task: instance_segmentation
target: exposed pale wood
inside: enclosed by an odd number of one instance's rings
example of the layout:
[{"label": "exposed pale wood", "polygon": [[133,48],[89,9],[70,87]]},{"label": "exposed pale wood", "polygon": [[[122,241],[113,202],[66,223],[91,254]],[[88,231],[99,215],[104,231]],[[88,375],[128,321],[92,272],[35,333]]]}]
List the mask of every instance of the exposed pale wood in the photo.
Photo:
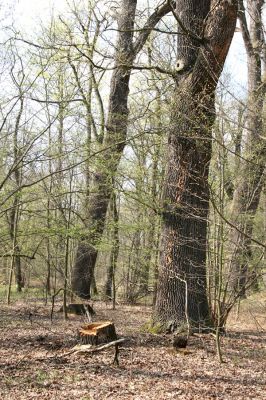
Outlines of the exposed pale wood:
[{"label": "exposed pale wood", "polygon": [[68,352],[63,354],[58,357],[63,357],[68,356],[72,354],[77,355],[75,354],[88,353],[93,353],[102,351],[113,346],[115,347],[115,356],[113,362],[114,363],[118,365],[119,365],[118,357],[119,353],[119,346],[120,344],[125,342],[126,340],[125,338],[121,338],[114,341],[101,345],[94,347],[93,348],[91,344],[87,345],[77,345]]},{"label": "exposed pale wood", "polygon": [[[91,353],[98,352],[111,347],[125,342],[127,340],[124,338],[120,338],[120,339],[98,346],[92,347],[92,345],[78,345],[73,348],[73,353],[79,354],[82,353]],[[68,353],[63,354],[66,355],[70,353]]]},{"label": "exposed pale wood", "polygon": [[113,341],[117,339],[117,337],[114,324],[110,321],[102,321],[100,322],[96,322],[92,323],[82,326],[78,333],[79,334],[79,338],[83,344],[88,344],[97,345],[101,343],[106,343]]}]

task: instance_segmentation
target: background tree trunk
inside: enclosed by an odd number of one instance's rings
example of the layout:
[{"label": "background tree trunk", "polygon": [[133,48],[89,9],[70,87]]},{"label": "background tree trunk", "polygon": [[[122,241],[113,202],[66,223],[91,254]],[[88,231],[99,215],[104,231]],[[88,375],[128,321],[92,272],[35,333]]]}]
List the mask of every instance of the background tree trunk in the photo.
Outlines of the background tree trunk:
[{"label": "background tree trunk", "polygon": [[86,299],[90,298],[90,288],[97,257],[97,246],[103,233],[108,206],[112,191],[112,180],[118,166],[125,144],[127,129],[129,82],[132,62],[134,58],[133,45],[133,34],[137,1],[123,0],[121,14],[118,21],[118,28],[119,30],[115,68],[111,82],[107,128],[105,139],[103,146],[107,148],[102,159],[99,159],[97,171],[94,175],[94,179],[92,193],[88,199],[87,220],[87,228],[88,232],[81,240],[78,245],[75,263],[72,276],[72,288],[75,293],[81,297]]},{"label": "background tree trunk", "polygon": [[[18,241],[18,234],[17,236],[18,228],[21,203],[20,197],[17,192],[14,197],[12,208],[10,214],[10,235],[13,245],[13,259],[16,284],[16,288],[17,292],[21,292],[24,286],[24,282],[22,274],[21,263],[20,247]],[[24,107],[24,102],[22,90],[21,86],[19,86],[20,102],[20,106],[16,121],[13,137],[13,143],[14,165],[18,164],[14,172],[14,179],[17,190],[21,187],[22,177],[22,167],[19,161],[21,157],[20,145],[18,136],[19,134],[20,125]],[[24,74],[21,81],[21,85],[23,84]]]},{"label": "background tree trunk", "polygon": [[105,295],[108,300],[113,299],[113,304],[115,304],[115,271],[117,266],[117,262],[119,254],[119,213],[117,207],[117,197],[115,192],[113,192],[112,197],[110,204],[110,212],[112,220],[111,225],[112,223],[111,236],[111,246],[112,244],[110,255],[110,259],[107,274],[107,278],[105,286]]},{"label": "background tree trunk", "polygon": [[103,147],[107,149],[102,153],[102,158],[99,158],[88,203],[86,222],[87,231],[79,241],[72,276],[72,289],[79,296],[85,299],[90,299],[90,289],[98,252],[97,247],[103,234],[108,206],[113,189],[112,182],[121,158],[126,142],[127,135],[129,83],[133,61],[144,45],[148,37],[151,30],[164,15],[171,11],[171,1],[164,4],[156,9],[153,14],[149,17],[143,30],[133,44],[135,16],[137,0],[123,0],[121,8],[118,13],[118,40],[116,48],[115,63],[115,68],[112,76],[106,132]]},{"label": "background tree trunk", "polygon": [[[239,16],[241,28],[247,54],[248,64],[248,105],[246,113],[246,124],[245,129],[247,132],[246,136],[242,134],[244,151],[242,160],[239,166],[240,170],[235,187],[232,209],[232,214],[233,222],[237,229],[232,229],[230,235],[231,256],[230,260],[229,271],[230,286],[233,296],[238,295],[244,296],[246,283],[255,277],[254,272],[249,264],[252,262],[252,239],[255,215],[258,208],[264,181],[265,162],[266,150],[266,143],[263,137],[263,116],[265,96],[265,72],[262,67],[263,54],[265,50],[265,42],[263,30],[262,11],[265,0],[248,0],[247,5],[247,12],[244,7],[243,0],[239,0]],[[250,18],[250,24],[249,29],[246,17],[246,11]]]}]

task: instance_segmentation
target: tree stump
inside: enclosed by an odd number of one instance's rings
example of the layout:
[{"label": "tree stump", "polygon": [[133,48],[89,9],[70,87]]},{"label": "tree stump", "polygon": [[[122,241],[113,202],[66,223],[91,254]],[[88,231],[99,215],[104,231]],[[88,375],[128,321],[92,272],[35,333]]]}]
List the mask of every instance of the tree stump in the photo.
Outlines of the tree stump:
[{"label": "tree stump", "polygon": [[99,345],[97,344],[108,343],[117,340],[117,337],[114,324],[112,322],[108,321],[105,321],[101,322],[96,322],[92,323],[82,326],[80,330],[78,332],[79,340],[84,344]]},{"label": "tree stump", "polygon": [[[93,308],[89,304],[79,303],[72,303],[67,305],[67,312],[71,314],[81,315],[88,314],[91,316],[96,314]],[[59,312],[63,312],[63,308],[62,306],[59,310]]]}]

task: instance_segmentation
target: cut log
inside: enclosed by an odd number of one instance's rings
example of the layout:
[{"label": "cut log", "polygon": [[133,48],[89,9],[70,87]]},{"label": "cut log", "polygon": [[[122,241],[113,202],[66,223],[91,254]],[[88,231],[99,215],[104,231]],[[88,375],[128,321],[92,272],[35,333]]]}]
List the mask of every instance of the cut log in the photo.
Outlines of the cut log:
[{"label": "cut log", "polygon": [[[90,316],[95,315],[95,312],[93,308],[89,304],[77,303],[72,303],[68,305],[67,306],[67,312],[71,314],[82,315],[86,314],[85,315],[89,314]],[[59,310],[59,312],[63,312],[63,308],[62,306]]]},{"label": "cut log", "polygon": [[80,330],[78,332],[79,339],[81,343],[86,344],[96,345],[104,343],[108,343],[117,340],[117,337],[114,324],[112,322],[108,321],[104,321],[102,322],[98,322],[92,323],[82,326]]}]

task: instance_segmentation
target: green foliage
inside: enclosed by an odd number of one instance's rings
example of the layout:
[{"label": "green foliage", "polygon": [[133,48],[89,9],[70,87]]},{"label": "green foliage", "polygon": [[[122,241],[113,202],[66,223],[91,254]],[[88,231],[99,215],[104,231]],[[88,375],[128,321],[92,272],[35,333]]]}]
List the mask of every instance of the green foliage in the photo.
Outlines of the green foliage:
[{"label": "green foliage", "polygon": [[164,330],[163,331],[163,326],[159,323],[158,322],[156,323],[151,320],[141,326],[140,331],[146,333],[154,334],[154,335],[162,333]]},{"label": "green foliage", "polygon": [[[26,301],[30,299],[34,299],[38,300],[39,299],[43,299],[44,295],[44,289],[40,287],[36,287],[24,288],[21,292],[17,292],[16,287],[15,285],[12,285],[11,290],[11,297],[12,301],[24,300]],[[0,301],[5,301],[7,292],[7,286],[5,285],[0,285]]]}]

